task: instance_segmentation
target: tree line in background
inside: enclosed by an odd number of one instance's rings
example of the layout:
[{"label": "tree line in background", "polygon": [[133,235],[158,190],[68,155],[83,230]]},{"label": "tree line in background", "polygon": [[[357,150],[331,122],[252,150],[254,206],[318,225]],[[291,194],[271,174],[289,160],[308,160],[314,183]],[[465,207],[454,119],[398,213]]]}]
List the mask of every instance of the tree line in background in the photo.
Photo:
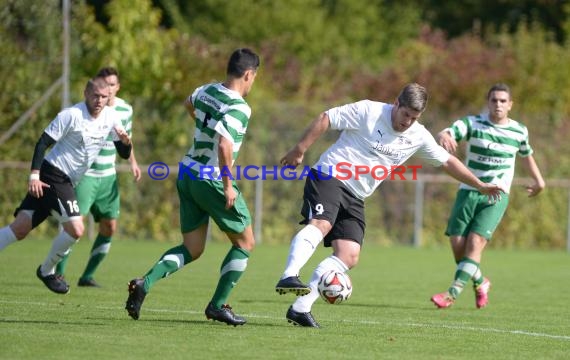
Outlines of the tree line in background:
[{"label": "tree line in background", "polygon": [[[223,80],[228,54],[237,47],[248,46],[258,51],[263,61],[253,90],[247,99],[254,111],[238,164],[277,165],[279,158],[295,143],[305,126],[320,112],[331,107],[364,98],[392,102],[405,83],[416,81],[427,87],[431,97],[422,121],[434,134],[462,115],[478,113],[484,108],[487,89],[495,82],[506,82],[513,88],[515,104],[511,116],[528,126],[536,158],[546,179],[568,177],[570,170],[569,143],[570,78],[568,74],[570,6],[564,1],[487,1],[289,0],[285,1],[257,0],[224,1],[126,0],[71,2],[71,102],[81,102],[85,81],[104,65],[120,69],[122,88],[119,96],[130,102],[135,109],[134,138],[138,161],[143,165],[157,161],[175,165],[191,144],[193,124],[181,103],[195,87],[205,82]],[[0,0],[0,44],[4,52],[0,59],[0,72],[4,90],[0,94],[0,134],[5,132],[62,74],[62,17],[60,1]],[[147,178],[136,186],[126,173],[121,175],[122,209],[119,232],[125,237],[179,242],[178,203],[173,178],[159,182]],[[514,188],[508,217],[497,232],[495,246],[564,247],[566,234],[567,189],[550,188],[537,199],[528,200],[522,189]],[[410,242],[413,210],[413,184],[389,182],[367,202],[368,240],[389,244]],[[265,181],[263,203],[263,240],[268,243],[288,241],[295,230],[303,185],[301,181]],[[0,145],[3,160],[30,162],[36,138],[62,107],[60,97],[51,97],[10,140]],[[427,244],[447,242],[442,233],[456,188],[455,184],[438,184],[426,187],[424,238]],[[2,223],[7,223],[26,190],[27,170],[1,170],[0,180],[6,190],[0,193]],[[330,132],[306,156],[305,163],[311,165],[336,135]],[[253,208],[253,182],[239,183]],[[435,174],[438,170],[425,166],[422,171]],[[56,231],[46,225],[41,231]]]}]

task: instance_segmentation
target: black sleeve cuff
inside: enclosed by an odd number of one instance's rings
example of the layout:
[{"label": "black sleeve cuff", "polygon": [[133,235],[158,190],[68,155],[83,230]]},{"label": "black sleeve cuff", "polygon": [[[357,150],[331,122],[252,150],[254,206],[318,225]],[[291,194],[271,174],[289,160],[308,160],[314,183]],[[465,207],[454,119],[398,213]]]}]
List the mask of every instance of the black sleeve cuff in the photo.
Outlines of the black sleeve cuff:
[{"label": "black sleeve cuff", "polygon": [[123,142],[119,141],[114,141],[115,149],[116,147],[117,152],[121,158],[126,159],[130,157],[132,146],[132,144],[126,145]]}]

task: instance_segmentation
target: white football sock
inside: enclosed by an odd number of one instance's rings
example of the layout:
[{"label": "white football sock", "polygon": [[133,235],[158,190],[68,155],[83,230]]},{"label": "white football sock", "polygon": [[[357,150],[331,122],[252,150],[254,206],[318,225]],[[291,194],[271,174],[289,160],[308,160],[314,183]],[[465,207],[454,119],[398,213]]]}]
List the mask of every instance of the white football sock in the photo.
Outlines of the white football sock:
[{"label": "white football sock", "polygon": [[321,232],[316,226],[309,224],[299,231],[293,238],[291,242],[289,253],[285,270],[281,278],[282,279],[287,277],[299,275],[301,269],[310,258],[323,238],[323,234]]},{"label": "white football sock", "polygon": [[4,228],[0,229],[0,251],[7,247],[9,245],[17,241],[17,239],[15,235],[11,229],[10,226],[5,226]]},{"label": "white football sock", "polygon": [[476,272],[473,275],[471,279],[474,281],[475,281],[481,278],[482,277],[482,273],[480,269],[481,268],[477,268]]},{"label": "white football sock", "polygon": [[310,312],[313,304],[320,296],[318,292],[317,287],[320,278],[326,271],[333,270],[344,273],[349,269],[345,263],[337,257],[332,255],[323,260],[316,268],[313,273],[309,285],[311,292],[308,294],[303,296],[299,296],[293,304],[292,306],[294,311],[306,313],[306,312]]},{"label": "white football sock", "polygon": [[40,271],[43,277],[44,276],[50,275],[55,273],[55,268],[57,264],[63,257],[69,253],[71,248],[78,240],[74,238],[65,231],[61,231],[54,239],[50,250],[47,257],[44,262],[41,266]]}]

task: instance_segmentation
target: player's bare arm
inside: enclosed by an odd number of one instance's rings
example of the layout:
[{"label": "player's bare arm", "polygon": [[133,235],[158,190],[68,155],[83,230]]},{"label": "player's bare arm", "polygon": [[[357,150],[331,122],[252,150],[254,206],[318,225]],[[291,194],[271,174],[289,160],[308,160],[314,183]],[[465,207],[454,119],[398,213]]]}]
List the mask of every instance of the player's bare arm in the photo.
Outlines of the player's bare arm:
[{"label": "player's bare arm", "polygon": [[470,172],[468,168],[458,159],[455,156],[451,155],[448,161],[443,164],[443,169],[450,175],[459,181],[475,188],[481,193],[488,196],[490,202],[495,202],[501,198],[501,194],[506,191],[499,185],[481,182],[474,174]]},{"label": "player's bare arm", "polygon": [[290,165],[295,167],[302,163],[304,154],[308,149],[321,135],[327,131],[330,125],[330,119],[326,113],[321,113],[309,126],[305,131],[299,142],[279,161],[282,166]]},{"label": "player's bare arm", "polygon": [[141,170],[136,159],[134,152],[134,147],[133,149],[132,147],[130,156],[128,160],[130,165],[131,171],[133,175],[135,182],[136,182],[140,181],[142,174]]},{"label": "player's bare arm", "polygon": [[539,194],[545,187],[545,182],[537,165],[532,155],[522,158],[522,163],[526,170],[529,175],[530,175],[534,182],[526,186],[526,190],[529,197],[533,197]]},{"label": "player's bare arm", "polygon": [[234,206],[237,195],[234,189],[232,184],[232,180],[233,176],[230,177],[227,173],[228,170],[231,171],[232,167],[233,145],[231,141],[222,136],[220,136],[218,147],[218,156],[219,166],[222,172],[222,178],[224,190],[224,194],[226,198],[226,204],[225,208],[229,209]]}]

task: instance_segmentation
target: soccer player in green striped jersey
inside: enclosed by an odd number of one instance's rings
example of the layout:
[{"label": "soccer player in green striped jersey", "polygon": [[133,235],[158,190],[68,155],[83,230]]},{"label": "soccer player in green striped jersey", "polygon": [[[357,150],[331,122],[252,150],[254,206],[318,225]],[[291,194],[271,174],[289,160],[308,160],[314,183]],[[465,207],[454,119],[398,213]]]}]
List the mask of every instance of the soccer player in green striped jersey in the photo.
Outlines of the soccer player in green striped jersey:
[{"label": "soccer player in green striped jersey", "polygon": [[450,243],[457,266],[452,284],[447,291],[433,296],[430,300],[439,308],[446,308],[452,305],[470,280],[473,280],[477,308],[485,307],[488,303],[488,295],[491,285],[490,280],[482,274],[480,266],[483,251],[506,211],[509,199],[508,195],[514,176],[516,154],[521,157],[523,165],[533,181],[526,188],[529,197],[537,196],[544,188],[545,184],[540,171],[532,155],[533,151],[529,143],[528,129],[519,122],[509,118],[508,114],[513,105],[511,90],[507,85],[499,83],[492,86],[487,95],[488,114],[468,116],[458,120],[438,134],[438,142],[451,153],[455,153],[459,142],[463,140],[467,143],[466,166],[483,182],[501,184],[506,191],[500,200],[494,203],[489,203],[487,198],[468,185],[461,183],[447,226],[446,235],[450,237]]},{"label": "soccer player in green striped jersey", "polygon": [[[100,287],[94,279],[95,272],[110,250],[112,238],[117,228],[117,222],[120,212],[120,197],[116,170],[115,166],[117,153],[111,138],[108,138],[95,160],[75,189],[81,214],[86,217],[90,212],[94,219],[99,225],[99,230],[93,245],[85,268],[78,281],[78,286],[85,287]],[[132,121],[133,109],[126,101],[116,96],[120,88],[120,80],[118,71],[112,67],[104,67],[97,72],[97,77],[101,77],[107,82],[111,91],[107,106],[114,110],[114,114],[121,122],[130,137],[132,134]],[[133,150],[127,160],[129,161],[131,172],[137,182],[141,179],[141,172]],[[56,272],[59,276],[64,276],[67,262],[70,252],[57,265]]]},{"label": "soccer player in green striped jersey", "polygon": [[[199,258],[205,249],[208,225],[210,217],[228,237],[232,244],[220,267],[220,276],[217,287],[205,310],[206,317],[235,326],[245,324],[246,320],[241,316],[235,314],[227,303],[228,297],[247,267],[248,259],[255,245],[249,210],[231,172],[244,138],[252,110],[244,99],[252,88],[260,62],[258,55],[246,48],[234,50],[228,62],[226,80],[222,83],[213,83],[200,86],[187,98],[185,105],[195,121],[194,143],[181,162],[189,171],[180,175],[177,181],[177,188],[180,201],[180,220],[183,243],[167,250],[143,277],[131,280],[128,287],[129,295],[125,306],[130,316],[137,321],[140,314],[140,308],[151,287],[159,280],[175,272],[191,262]],[[211,170],[205,174],[200,170],[205,168]]]}]

